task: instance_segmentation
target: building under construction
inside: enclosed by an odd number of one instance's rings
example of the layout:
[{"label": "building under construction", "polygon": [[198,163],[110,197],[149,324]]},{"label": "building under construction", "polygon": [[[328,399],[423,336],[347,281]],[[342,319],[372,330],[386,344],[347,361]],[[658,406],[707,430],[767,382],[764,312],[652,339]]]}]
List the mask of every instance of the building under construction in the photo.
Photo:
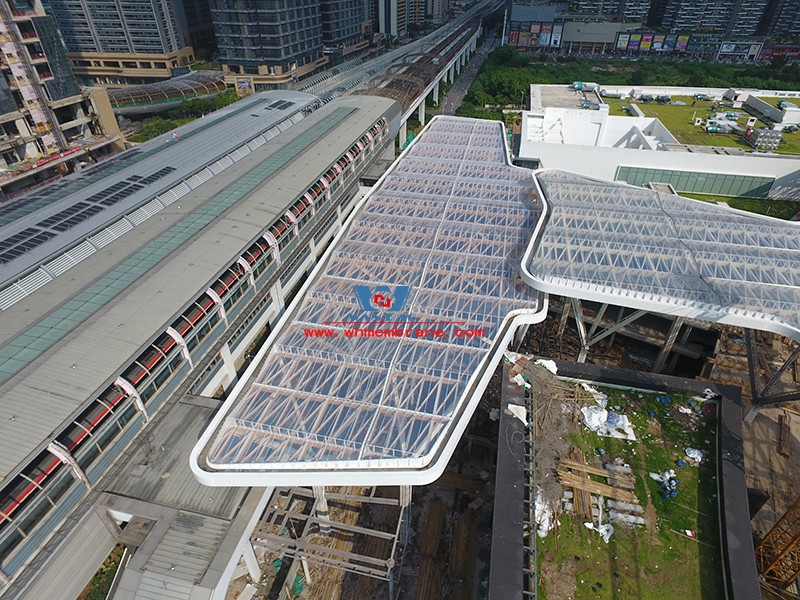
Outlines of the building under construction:
[{"label": "building under construction", "polygon": [[121,136],[106,95],[102,90],[82,90],[75,78],[54,20],[46,14],[40,2],[14,3],[3,0],[0,4],[1,17],[0,24],[0,69],[3,74],[0,85],[0,202],[33,185],[41,184],[73,171],[79,162],[86,163],[112,151],[123,149]]}]

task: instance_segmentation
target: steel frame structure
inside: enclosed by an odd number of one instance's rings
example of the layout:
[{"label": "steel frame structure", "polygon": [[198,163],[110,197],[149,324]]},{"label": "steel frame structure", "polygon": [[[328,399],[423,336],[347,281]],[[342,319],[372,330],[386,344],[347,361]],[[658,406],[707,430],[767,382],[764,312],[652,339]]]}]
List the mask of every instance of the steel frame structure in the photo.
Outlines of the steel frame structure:
[{"label": "steel frame structure", "polygon": [[[253,535],[254,543],[263,546],[266,550],[297,559],[304,560],[383,580],[389,580],[395,563],[394,557],[406,508],[400,498],[374,496],[375,488],[371,489],[371,495],[358,495],[324,492],[325,502],[345,501],[358,504],[378,504],[396,508],[397,513],[391,530],[384,531],[379,529],[338,522],[320,514],[320,499],[313,491],[306,488],[277,488],[273,493],[270,508]],[[357,537],[363,540],[370,538],[389,541],[390,545],[385,556],[371,556],[367,554],[332,548],[328,545],[313,542],[315,537]],[[277,497],[286,497],[286,509],[279,508],[276,502]]]},{"label": "steel frame structure", "polygon": [[798,498],[755,548],[758,571],[767,582],[781,589],[787,589],[800,575],[800,498]]},{"label": "steel frame structure", "polygon": [[615,182],[608,182],[559,171],[539,170],[534,179],[544,200],[547,224],[540,239],[531,240],[523,266],[523,278],[535,288],[550,293],[660,313],[771,331],[800,341],[800,225]]}]

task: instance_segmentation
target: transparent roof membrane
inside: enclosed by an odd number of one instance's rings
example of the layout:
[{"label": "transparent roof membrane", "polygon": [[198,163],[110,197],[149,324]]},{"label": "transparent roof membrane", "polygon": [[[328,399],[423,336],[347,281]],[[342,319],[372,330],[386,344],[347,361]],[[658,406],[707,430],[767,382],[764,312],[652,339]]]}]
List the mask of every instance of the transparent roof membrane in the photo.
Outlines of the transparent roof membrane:
[{"label": "transparent roof membrane", "polygon": [[757,321],[773,321],[794,330],[794,338],[800,337],[800,229],[792,223],[737,212],[724,207],[616,183],[599,181],[560,171],[543,171],[536,177],[547,199],[551,212],[541,240],[533,251],[528,269],[534,277],[569,296],[584,297],[588,291],[609,295],[608,302],[630,305],[632,300],[692,308],[700,314],[710,312],[708,319],[726,313]]},{"label": "transparent roof membrane", "polygon": [[[469,399],[467,385],[489,353],[503,321],[512,310],[537,310],[537,295],[519,276],[519,264],[541,213],[530,172],[506,165],[502,126],[492,122],[442,117],[433,121],[360,210],[285,327],[280,331],[252,387],[243,393],[218,428],[205,460],[211,469],[296,470],[318,467],[361,470],[375,468],[425,468],[453,429]],[[351,333],[357,329],[401,332],[398,336],[375,337]],[[380,305],[376,294],[395,303],[390,307]]]}]

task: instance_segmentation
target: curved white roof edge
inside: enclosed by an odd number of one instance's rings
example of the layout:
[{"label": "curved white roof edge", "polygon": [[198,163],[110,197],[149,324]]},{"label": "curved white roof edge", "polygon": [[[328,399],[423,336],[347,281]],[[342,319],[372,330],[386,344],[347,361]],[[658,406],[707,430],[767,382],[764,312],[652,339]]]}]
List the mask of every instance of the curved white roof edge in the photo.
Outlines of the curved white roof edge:
[{"label": "curved white roof edge", "polygon": [[[690,318],[705,321],[773,332],[800,342],[800,329],[783,322],[776,317],[744,309],[692,302],[688,303],[678,298],[671,298],[627,290],[607,288],[563,278],[551,277],[544,279],[530,272],[528,266],[534,253],[538,248],[539,241],[551,210],[550,201],[540,186],[537,176],[541,173],[561,170],[544,168],[533,171],[534,184],[543,206],[539,223],[522,258],[520,272],[523,280],[533,288],[543,293],[611,304],[663,314]],[[774,218],[731,208],[727,210],[750,217],[758,217],[771,222]],[[623,182],[613,182],[623,187],[639,188]],[[606,184],[610,182],[596,178],[580,176]]]},{"label": "curved white roof edge", "polygon": [[[443,435],[429,454],[419,459],[410,459],[362,461],[363,466],[355,469],[342,467],[355,461],[331,461],[314,463],[315,468],[298,470],[298,464],[275,463],[275,470],[265,470],[264,464],[248,465],[252,470],[234,469],[229,465],[224,465],[225,471],[217,471],[201,466],[201,454],[208,447],[221,424],[237,402],[279,335],[291,322],[291,316],[299,307],[307,291],[330,260],[332,253],[328,251],[318,262],[253,359],[190,453],[190,469],[199,482],[211,487],[231,486],[298,485],[341,485],[344,476],[348,485],[428,485],[442,475],[449,461],[518,325],[538,324],[546,319],[549,299],[543,294],[535,311],[519,310],[510,312],[500,325],[498,336],[491,343],[492,348],[468,382],[466,395],[458,401],[462,414],[453,420],[453,428]],[[353,209],[329,245],[329,249],[335,248],[375,190],[380,190],[385,179],[393,173],[394,169],[389,168]],[[506,164],[512,167],[510,151],[505,135],[500,135]],[[408,154],[413,146],[412,141],[395,160],[395,165]],[[544,219],[539,218],[533,238],[539,235]],[[438,115],[432,118],[418,137],[439,119]],[[268,477],[280,478],[280,482],[265,483]],[[309,481],[309,474],[313,474],[313,482]],[[532,178],[538,189],[538,185],[532,173]],[[210,467],[217,466],[204,462]]]},{"label": "curved white roof edge", "polygon": [[[257,368],[271,345],[271,339],[264,345],[191,452],[190,467],[195,477],[206,486],[264,486],[268,477],[279,478],[281,486],[302,485],[398,485],[426,485],[433,482],[442,475],[485,390],[518,326],[541,323],[547,316],[548,304],[546,296],[536,311],[521,310],[510,313],[501,325],[501,334],[492,343],[492,348],[468,382],[467,393],[459,402],[461,414],[453,420],[454,427],[440,438],[445,444],[438,443],[427,456],[416,459],[399,459],[363,460],[358,468],[346,468],[345,465],[351,465],[356,461],[331,461],[314,463],[314,468],[299,470],[296,463],[274,463],[274,469],[266,470],[263,464],[229,466],[224,464],[225,472],[214,471],[200,467],[200,454],[210,441],[217,428],[235,403],[253,371]],[[270,336],[280,329],[280,324]],[[313,474],[313,482],[308,480]]]}]

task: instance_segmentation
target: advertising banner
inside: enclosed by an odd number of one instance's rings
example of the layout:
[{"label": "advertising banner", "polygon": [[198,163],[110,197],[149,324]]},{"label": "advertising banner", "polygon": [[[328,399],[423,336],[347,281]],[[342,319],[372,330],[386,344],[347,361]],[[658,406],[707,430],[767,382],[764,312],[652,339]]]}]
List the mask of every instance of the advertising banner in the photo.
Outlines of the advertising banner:
[{"label": "advertising banner", "polygon": [[561,40],[563,29],[563,24],[554,24],[550,42],[551,47],[555,48],[559,48],[561,45]]},{"label": "advertising banner", "polygon": [[665,38],[663,50],[668,51],[674,51],[676,46],[677,40],[677,35],[667,35]]},{"label": "advertising banner", "polygon": [[517,31],[511,31],[509,35],[509,45],[516,46],[518,45],[518,40],[519,32]]},{"label": "advertising banner", "polygon": [[657,35],[653,37],[651,49],[654,51],[662,51],[664,48],[665,35]]},{"label": "advertising banner", "polygon": [[653,34],[643,34],[641,39],[640,50],[645,52],[650,51],[653,39]]},{"label": "advertising banner", "polygon": [[675,48],[678,52],[685,52],[687,48],[689,42],[690,36],[686,35],[681,35],[677,37]]},{"label": "advertising banner", "polygon": [[628,44],[628,50],[638,51],[640,46],[641,40],[641,34],[631,34]]},{"label": "advertising banner", "polygon": [[628,43],[630,38],[630,34],[624,34],[620,33],[617,40],[616,49],[623,50],[627,49]]}]

